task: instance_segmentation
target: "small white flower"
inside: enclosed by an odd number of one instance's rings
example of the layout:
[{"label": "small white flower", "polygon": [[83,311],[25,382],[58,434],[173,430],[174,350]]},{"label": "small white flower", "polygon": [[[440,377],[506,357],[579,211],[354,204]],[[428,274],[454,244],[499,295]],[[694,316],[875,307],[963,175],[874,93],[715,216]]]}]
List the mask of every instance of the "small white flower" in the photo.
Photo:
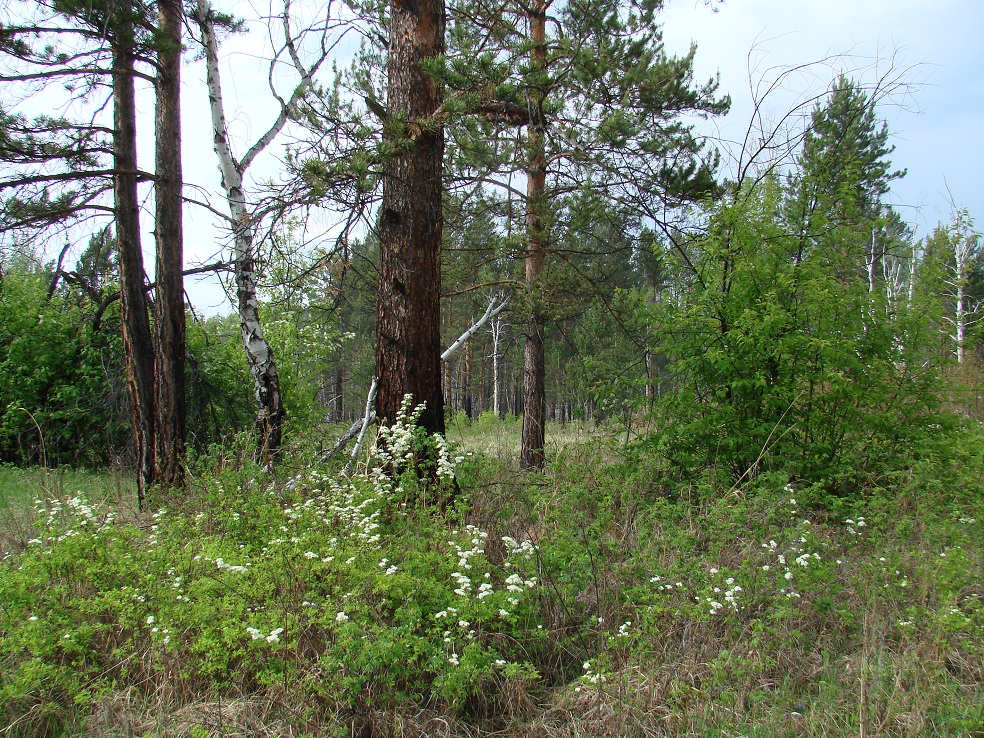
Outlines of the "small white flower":
[{"label": "small white flower", "polygon": [[154,623],[155,622],[155,618],[153,615],[149,615],[146,619],[146,624],[150,625]]},{"label": "small white flower", "polygon": [[268,643],[273,643],[280,642],[279,636],[285,629],[281,627],[274,630],[265,638]]},{"label": "small white flower", "polygon": [[250,635],[253,640],[258,640],[264,637],[261,631],[255,628],[251,627],[247,627],[246,632]]},{"label": "small white flower", "polygon": [[341,611],[336,614],[335,619],[338,622],[344,622],[349,620],[349,616],[343,611]]}]

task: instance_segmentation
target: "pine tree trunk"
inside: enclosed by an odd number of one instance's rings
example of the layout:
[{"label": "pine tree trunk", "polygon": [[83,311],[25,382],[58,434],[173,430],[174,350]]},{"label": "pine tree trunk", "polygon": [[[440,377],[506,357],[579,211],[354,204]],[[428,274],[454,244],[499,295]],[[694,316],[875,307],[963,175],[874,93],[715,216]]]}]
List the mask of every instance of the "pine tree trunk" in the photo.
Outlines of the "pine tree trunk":
[{"label": "pine tree trunk", "polygon": [[380,244],[376,361],[378,378],[377,413],[382,423],[393,423],[406,394],[410,394],[414,405],[426,404],[419,422],[429,433],[445,432],[441,374],[440,306],[444,129],[426,122],[441,105],[442,95],[437,83],[423,71],[422,61],[439,56],[444,50],[445,12],[443,0],[392,1],[391,10],[387,111],[392,120],[406,123],[401,135],[409,140],[409,146],[403,146],[385,163],[379,228]]},{"label": "pine tree trunk", "polygon": [[145,276],[140,239],[135,109],[134,58],[131,49],[118,46],[113,51],[114,151],[114,198],[117,246],[121,287],[122,334],[136,465],[138,502],[142,505],[147,487],[155,482],[154,437],[154,352],[145,289]]},{"label": "pine tree trunk", "polygon": [[[527,234],[526,271],[526,286],[531,295],[531,310],[526,321],[524,367],[524,409],[520,460],[523,468],[542,469],[544,462],[545,430],[545,367],[544,322],[541,312],[540,279],[544,267],[545,233],[543,211],[545,205],[546,165],[543,116],[544,90],[534,90],[531,95],[532,110],[528,132],[527,207],[526,218]],[[531,77],[542,76],[546,68],[546,5],[544,0],[536,0],[530,13]]]},{"label": "pine tree trunk", "polygon": [[166,487],[182,485],[181,461],[185,434],[185,319],[183,285],[182,172],[180,114],[180,78],[182,9],[179,0],[160,0],[159,26],[165,45],[158,53],[156,128],[156,267],[155,334],[156,407],[157,421],[155,436],[158,481]]}]

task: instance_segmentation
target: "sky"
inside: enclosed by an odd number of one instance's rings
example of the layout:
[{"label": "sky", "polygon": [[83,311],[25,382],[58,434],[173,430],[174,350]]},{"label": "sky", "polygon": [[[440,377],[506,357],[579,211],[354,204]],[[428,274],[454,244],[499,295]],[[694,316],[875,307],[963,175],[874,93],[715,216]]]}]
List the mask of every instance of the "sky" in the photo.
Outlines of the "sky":
[{"label": "sky", "polygon": [[[728,141],[741,141],[752,118],[753,87],[787,67],[809,65],[763,102],[767,120],[774,121],[804,99],[825,90],[840,70],[870,84],[884,77],[894,82],[893,93],[886,95],[877,112],[889,126],[895,168],[907,168],[907,177],[894,183],[889,199],[921,237],[950,218],[954,206],[966,209],[984,225],[984,43],[984,3],[980,0],[722,0],[668,0],[661,16],[666,47],[673,54],[687,53],[691,43],[697,44],[696,77],[701,81],[719,73],[722,91],[732,96],[732,110],[724,120],[698,122],[699,130]],[[266,92],[263,74],[263,30],[256,26],[252,35],[231,39],[224,47],[228,103],[233,130],[242,143],[254,139],[276,112]],[[211,149],[202,64],[187,65],[184,102],[187,179],[217,193],[218,178]],[[212,218],[200,212],[189,216],[188,262],[206,262],[221,246],[221,238],[210,226]],[[206,281],[188,286],[197,307],[207,313],[226,311],[221,294]],[[257,172],[271,177],[277,170],[275,155],[257,165]],[[243,5],[240,12],[247,16],[250,7]]]},{"label": "sky", "polygon": [[870,85],[881,74],[905,83],[881,103],[877,114],[888,123],[894,168],[907,170],[907,177],[894,183],[889,201],[922,236],[950,218],[953,207],[965,208],[984,225],[984,63],[984,3],[979,0],[726,0],[709,5],[702,0],[669,0],[662,15],[665,45],[672,53],[685,53],[692,42],[698,44],[695,66],[698,80],[720,73],[721,89],[732,96],[732,113],[719,124],[723,138],[740,139],[751,120],[752,102],[749,80],[756,81],[778,68],[806,64],[834,56],[842,57],[813,67],[809,73],[794,76],[790,91],[776,96],[772,116],[781,115],[794,97],[825,86],[840,69]]}]

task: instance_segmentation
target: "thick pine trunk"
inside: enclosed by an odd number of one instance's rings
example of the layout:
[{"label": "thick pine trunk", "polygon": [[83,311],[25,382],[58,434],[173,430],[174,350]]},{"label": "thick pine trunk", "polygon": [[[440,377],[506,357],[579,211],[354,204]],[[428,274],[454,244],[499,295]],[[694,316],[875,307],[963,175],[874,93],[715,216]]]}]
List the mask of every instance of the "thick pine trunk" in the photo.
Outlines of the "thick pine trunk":
[{"label": "thick pine trunk", "polygon": [[383,183],[383,199],[380,215],[380,260],[377,314],[377,342],[376,359],[378,379],[377,413],[382,423],[393,423],[406,394],[410,394],[414,405],[426,404],[419,424],[431,433],[445,432],[441,374],[440,306],[444,129],[427,121],[441,105],[441,92],[434,79],[426,75],[421,62],[444,53],[445,10],[443,0],[417,0],[413,2],[393,0],[391,8],[387,112],[391,119],[406,124],[401,136],[409,140],[385,164]]},{"label": "thick pine trunk", "polygon": [[135,110],[134,59],[131,49],[116,47],[113,54],[114,148],[114,205],[121,290],[122,334],[137,474],[138,501],[142,504],[148,486],[155,482],[154,435],[155,424],[154,371],[154,352],[145,289],[145,276],[140,239]]},{"label": "thick pine trunk", "polygon": [[[528,129],[527,200],[526,223],[527,230],[526,273],[526,286],[530,294],[531,309],[525,327],[524,384],[524,409],[520,458],[523,468],[542,469],[544,462],[545,430],[545,369],[544,322],[541,312],[541,279],[545,258],[545,231],[543,214],[546,190],[546,166],[543,113],[545,91],[534,89],[531,94],[532,111]],[[546,69],[546,2],[537,0],[530,11],[531,78],[542,78]]]},{"label": "thick pine trunk", "polygon": [[165,45],[158,54],[158,73],[156,85],[156,246],[157,250],[155,316],[157,426],[155,436],[158,482],[167,487],[182,485],[181,461],[185,434],[185,319],[183,291],[182,172],[180,114],[180,82],[182,10],[179,0],[160,0],[159,26]]}]

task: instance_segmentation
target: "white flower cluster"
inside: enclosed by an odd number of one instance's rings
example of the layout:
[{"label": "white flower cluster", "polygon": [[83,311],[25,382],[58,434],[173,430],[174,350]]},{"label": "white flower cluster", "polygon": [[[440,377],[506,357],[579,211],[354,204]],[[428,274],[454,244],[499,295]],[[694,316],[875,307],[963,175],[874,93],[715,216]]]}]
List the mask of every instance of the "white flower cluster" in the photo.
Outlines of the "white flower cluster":
[{"label": "white flower cluster", "polygon": [[473,525],[466,525],[464,533],[469,536],[471,546],[468,549],[464,548],[453,541],[448,542],[455,550],[458,555],[458,567],[468,570],[473,569],[468,559],[484,554],[484,546],[489,534]]},{"label": "white flower cluster", "polygon": [[[35,510],[40,514],[48,514],[43,526],[50,530],[54,528],[64,527],[57,536],[51,536],[46,539],[50,543],[55,543],[87,533],[94,537],[100,532],[112,526],[115,519],[115,512],[94,508],[81,494],[67,500],[52,499],[48,504],[37,498],[33,500]],[[45,543],[44,539],[37,537],[29,540],[27,545],[41,545]],[[44,553],[51,553],[50,548]]]},{"label": "white flower cluster", "polygon": [[[650,583],[654,583],[658,585],[657,588],[658,591],[669,591],[680,590],[684,588],[683,581],[678,581],[674,584],[673,582],[659,583],[663,581],[662,577],[657,575],[650,579]],[[716,573],[716,568],[711,573]]]},{"label": "white flower cluster", "polygon": [[379,427],[379,441],[372,453],[373,458],[385,466],[391,466],[396,473],[405,468],[405,464],[414,461],[414,431],[425,406],[425,402],[419,405],[411,412],[412,396],[408,394],[404,398],[393,425]]},{"label": "white flower cluster", "polygon": [[220,557],[214,560],[217,569],[221,570],[225,570],[236,573],[243,573],[247,571],[250,564],[248,561],[245,566],[241,565],[233,565],[229,564]]},{"label": "white flower cluster", "polygon": [[455,476],[455,470],[453,462],[451,461],[449,448],[446,439],[439,434],[434,434],[433,438],[437,451],[437,473],[440,478],[449,481],[453,480]]},{"label": "white flower cluster", "polygon": [[[532,542],[528,539],[520,543],[514,538],[510,536],[502,536],[501,539],[506,547],[508,556],[523,556],[526,560],[530,560],[535,552],[535,548]],[[507,561],[504,565],[508,568],[512,567],[512,563]]]},{"label": "white flower cluster", "polygon": [[[788,563],[786,554],[777,552],[779,547],[775,540],[760,544],[762,548],[774,554],[776,562],[783,572],[782,577],[788,584],[779,590],[787,599],[798,599],[802,596],[796,590],[793,584],[795,578],[794,567],[797,566],[803,569],[807,569],[816,562],[821,560],[820,555],[816,552],[807,551],[805,547],[810,542],[809,531],[806,529],[790,543],[789,554],[792,559],[792,564]],[[760,568],[768,573],[772,568],[771,564],[766,564]],[[802,524],[805,529],[809,527],[809,521],[804,520]]]},{"label": "white flower cluster", "polygon": [[845,521],[848,527],[847,530],[851,535],[860,536],[861,534],[860,529],[867,526],[864,516],[860,516],[856,521],[853,519],[848,519]]},{"label": "white flower cluster", "polygon": [[[740,608],[738,602],[738,596],[743,590],[742,586],[735,584],[734,577],[728,577],[725,581],[725,589],[719,586],[714,586],[712,592],[712,596],[705,597],[704,600],[710,607],[709,614],[714,615],[729,605],[736,613]],[[709,572],[713,575],[718,573],[718,569],[712,567]],[[724,603],[721,602],[715,597],[723,595]],[[696,596],[694,600],[701,601],[700,596]]]},{"label": "white flower cluster", "polygon": [[581,685],[575,688],[576,693],[582,691],[582,686],[587,685],[597,686],[603,684],[607,681],[606,675],[599,669],[595,668],[590,661],[585,661],[583,667],[585,672],[580,678]]},{"label": "white flower cluster", "polygon": [[252,640],[260,640],[265,639],[267,643],[280,643],[280,634],[284,632],[284,628],[282,627],[274,629],[269,635],[265,635],[258,629],[251,627],[246,627],[246,632],[251,636]]}]

